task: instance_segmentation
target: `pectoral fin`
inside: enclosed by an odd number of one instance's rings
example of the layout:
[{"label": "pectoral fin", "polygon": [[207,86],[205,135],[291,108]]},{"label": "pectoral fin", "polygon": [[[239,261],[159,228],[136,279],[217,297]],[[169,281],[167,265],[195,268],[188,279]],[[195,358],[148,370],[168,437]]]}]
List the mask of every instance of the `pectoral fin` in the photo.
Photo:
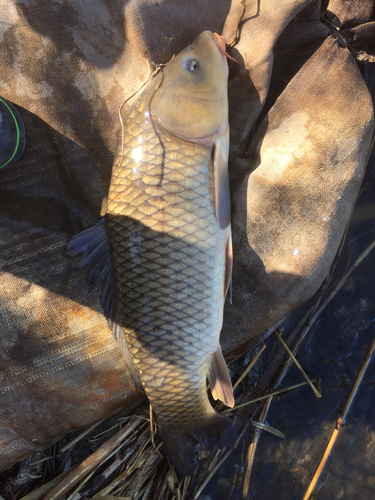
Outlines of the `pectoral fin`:
[{"label": "pectoral fin", "polygon": [[226,256],[225,263],[226,261],[225,272],[224,297],[232,305],[232,276],[233,258],[232,237],[230,233],[227,243],[226,248]]},{"label": "pectoral fin", "polygon": [[106,215],[108,207],[108,197],[104,197],[102,201],[101,210],[100,214],[102,218],[103,217]]},{"label": "pectoral fin", "polygon": [[221,351],[220,346],[215,352],[207,375],[213,398],[221,400],[227,407],[234,407],[234,401],[233,390],[231,381],[227,366]]},{"label": "pectoral fin", "polygon": [[215,141],[213,158],[214,168],[215,201],[215,210],[216,218],[220,227],[224,229],[229,226],[231,219],[230,189],[228,167],[228,149],[226,141],[224,137],[220,137]]}]

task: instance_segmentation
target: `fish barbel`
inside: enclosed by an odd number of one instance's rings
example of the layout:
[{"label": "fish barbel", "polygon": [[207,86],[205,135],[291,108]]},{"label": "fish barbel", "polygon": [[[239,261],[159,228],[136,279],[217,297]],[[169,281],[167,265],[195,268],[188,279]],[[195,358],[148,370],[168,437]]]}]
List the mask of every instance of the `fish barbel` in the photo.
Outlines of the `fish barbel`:
[{"label": "fish barbel", "polygon": [[[207,31],[200,34],[194,42],[170,61],[129,107],[123,119],[124,134],[115,156],[108,196],[102,208],[109,241],[110,257],[116,289],[116,298],[106,285],[102,302],[111,327],[135,379],[140,381],[158,418],[161,437],[170,459],[181,473],[190,475],[196,463],[198,445],[216,437],[216,443],[227,445],[235,436],[232,420],[216,413],[209,402],[206,387],[208,377],[214,399],[220,399],[228,406],[234,406],[232,386],[219,343],[225,296],[229,285],[231,270],[230,196],[227,160],[229,135],[227,89],[228,69],[224,41],[220,36]],[[97,227],[83,235],[87,251],[81,265],[96,261],[87,247],[94,247],[93,238],[99,242],[101,228]],[[79,243],[73,239],[69,249],[71,255],[78,253]],[[94,265],[96,278],[99,273],[104,274],[103,257],[101,266]]]}]

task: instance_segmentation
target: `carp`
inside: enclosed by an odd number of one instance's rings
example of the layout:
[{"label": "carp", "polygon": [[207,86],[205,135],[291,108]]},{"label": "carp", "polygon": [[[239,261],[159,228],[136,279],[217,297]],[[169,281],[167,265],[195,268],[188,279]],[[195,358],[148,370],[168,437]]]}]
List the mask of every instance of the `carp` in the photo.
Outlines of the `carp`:
[{"label": "carp", "polygon": [[220,348],[219,339],[223,318],[223,306],[230,284],[232,257],[228,163],[229,134],[227,89],[228,69],[224,39],[206,30],[163,68],[128,108],[123,119],[123,133],[115,155],[108,196],[103,202],[102,211],[103,219],[93,227],[74,236],[68,246],[69,257],[83,252],[84,256],[78,267],[90,266],[85,279],[93,286],[102,277],[105,282],[102,299],[105,315],[135,380],[144,390],[158,419],[160,434],[169,457],[180,473],[190,476],[196,464],[199,444],[231,445],[237,433],[230,418],[217,414],[209,400],[205,384],[208,377],[213,397],[233,408],[234,402],[231,380]]}]

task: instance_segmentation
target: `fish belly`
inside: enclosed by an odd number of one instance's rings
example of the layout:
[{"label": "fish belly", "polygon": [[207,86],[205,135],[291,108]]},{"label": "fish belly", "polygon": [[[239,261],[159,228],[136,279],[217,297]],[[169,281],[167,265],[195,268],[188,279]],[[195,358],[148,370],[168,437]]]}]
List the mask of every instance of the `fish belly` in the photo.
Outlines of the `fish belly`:
[{"label": "fish belly", "polygon": [[225,263],[225,251],[230,229],[222,230],[217,223],[214,210],[211,152],[206,146],[186,142],[154,128],[144,105],[139,103],[134,106],[126,123],[125,143],[119,149],[114,165],[108,199],[106,222],[110,242],[112,263],[114,268],[119,311],[129,350],[147,395],[158,417],[161,427],[181,432],[204,425],[214,412],[208,400],[206,389],[206,373],[214,353],[218,346],[223,314]]}]

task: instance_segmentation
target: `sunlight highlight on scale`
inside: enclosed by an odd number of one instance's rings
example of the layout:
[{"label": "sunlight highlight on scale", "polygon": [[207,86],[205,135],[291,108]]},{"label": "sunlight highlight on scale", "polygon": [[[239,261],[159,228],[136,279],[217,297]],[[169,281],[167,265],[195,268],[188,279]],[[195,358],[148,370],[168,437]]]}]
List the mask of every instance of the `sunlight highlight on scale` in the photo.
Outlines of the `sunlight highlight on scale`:
[{"label": "sunlight highlight on scale", "polygon": [[[141,145],[133,150],[132,156],[133,160],[137,163],[140,163],[142,159],[143,155],[143,149]],[[146,111],[145,113],[145,117],[148,118],[149,116],[149,112]],[[142,143],[142,139],[140,136],[137,141],[141,144]],[[145,120],[145,123],[148,124],[148,120]],[[136,169],[133,169],[133,172],[136,172]]]}]

